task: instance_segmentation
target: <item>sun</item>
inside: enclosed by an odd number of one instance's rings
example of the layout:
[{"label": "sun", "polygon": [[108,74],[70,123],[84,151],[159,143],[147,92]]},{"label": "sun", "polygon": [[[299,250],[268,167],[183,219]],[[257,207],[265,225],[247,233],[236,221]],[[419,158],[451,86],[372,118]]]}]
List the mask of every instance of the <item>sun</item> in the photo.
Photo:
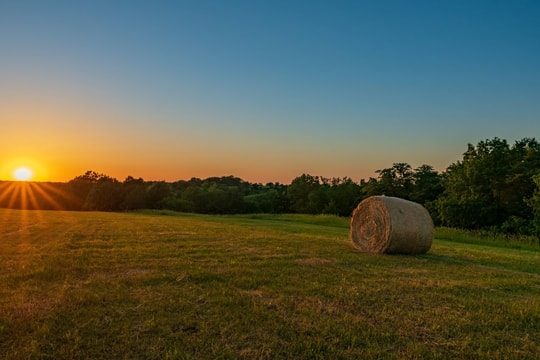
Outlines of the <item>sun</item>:
[{"label": "sun", "polygon": [[26,167],[17,167],[13,172],[13,176],[16,180],[21,181],[27,181],[33,178],[34,173],[30,168]]}]

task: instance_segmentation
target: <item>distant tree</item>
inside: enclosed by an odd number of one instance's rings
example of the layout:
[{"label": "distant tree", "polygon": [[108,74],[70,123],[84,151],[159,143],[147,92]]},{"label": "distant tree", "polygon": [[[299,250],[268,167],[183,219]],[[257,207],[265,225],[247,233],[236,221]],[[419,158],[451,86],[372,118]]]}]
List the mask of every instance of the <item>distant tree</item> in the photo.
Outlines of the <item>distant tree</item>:
[{"label": "distant tree", "polygon": [[434,170],[433,166],[424,164],[414,170],[412,177],[413,185],[409,197],[411,200],[422,204],[436,200],[438,196],[442,193],[443,189],[441,181],[441,176],[438,172]]},{"label": "distant tree", "polygon": [[329,189],[328,190],[328,202],[323,210],[324,213],[333,214],[341,216],[350,216],[357,205],[363,198],[360,185],[356,184],[352,179],[346,177],[344,178],[333,178]]},{"label": "distant tree", "polygon": [[180,194],[180,199],[183,201],[188,212],[196,212],[194,213],[201,212],[202,205],[200,205],[201,201],[199,200],[201,195],[202,191],[199,184],[190,183]]},{"label": "distant tree", "polygon": [[77,182],[94,184],[103,179],[107,179],[109,178],[107,175],[98,173],[94,171],[88,170],[83,175],[77,176],[70,182]]},{"label": "distant tree", "polygon": [[322,209],[316,209],[315,203],[323,196],[319,194],[314,193],[319,190],[321,186],[319,177],[306,174],[302,174],[302,175],[294,179],[289,186],[287,190],[287,195],[291,204],[291,209],[297,213],[304,213],[315,214],[321,212]]},{"label": "distant tree", "polygon": [[501,181],[494,178],[493,174],[499,173],[501,169],[490,169],[486,166],[498,163],[493,158],[498,157],[505,152],[506,144],[501,142],[496,138],[494,142],[479,142],[477,149],[469,143],[467,151],[463,155],[463,160],[449,166],[443,179],[445,190],[438,202],[438,207],[441,220],[445,225],[467,228],[478,228],[497,224],[498,205],[494,183],[500,188]]},{"label": "distant tree", "polygon": [[245,205],[246,206],[245,211],[251,213],[285,213],[290,211],[289,202],[287,195],[287,185],[268,183],[263,186],[255,186],[252,193],[244,197]]},{"label": "distant tree", "polygon": [[[90,193],[97,183],[102,179],[106,180],[110,179],[107,175],[101,174],[90,170],[85,172],[85,174],[76,177],[68,182],[69,187],[69,191],[72,195],[73,200],[72,203],[74,210],[83,210],[87,209],[90,204],[87,204],[87,199]],[[95,197],[98,195],[93,195],[91,196]],[[93,198],[89,200],[94,201]]]},{"label": "distant tree", "polygon": [[123,183],[124,193],[124,197],[122,205],[122,210],[132,210],[148,208],[148,194],[146,190],[147,183],[141,178],[136,179],[132,176],[128,176]]},{"label": "distant tree", "polygon": [[227,189],[222,189],[215,183],[207,183],[206,186],[201,187],[197,192],[194,202],[195,211],[201,213],[216,214],[239,213],[239,204],[243,203],[243,198],[237,190]]},{"label": "distant tree", "polygon": [[409,196],[409,200],[422,204],[429,212],[435,224],[440,224],[437,207],[436,207],[435,202],[443,191],[444,189],[442,183],[442,177],[438,172],[434,170],[433,166],[424,164],[414,170],[413,176],[413,185]]},{"label": "distant tree", "polygon": [[122,209],[123,195],[123,188],[121,183],[115,179],[101,174],[97,179],[93,179],[92,185],[83,205],[82,210],[101,211],[118,211]]},{"label": "distant tree", "polygon": [[363,178],[360,182],[360,191],[362,195],[363,198],[365,198],[376,195],[381,195],[382,193],[381,189],[380,189],[378,180],[376,178],[370,177],[367,181]]},{"label": "distant tree", "polygon": [[392,167],[383,169],[377,170],[378,175],[378,179],[370,184],[365,184],[367,192],[371,195],[380,195],[393,196],[408,199],[413,187],[413,174],[412,167],[407,163],[394,163]]},{"label": "distant tree", "polygon": [[511,170],[510,175],[506,181],[507,185],[506,190],[502,195],[501,202],[510,214],[526,219],[531,217],[531,210],[527,203],[527,199],[531,197],[536,188],[534,177],[540,173],[540,145],[535,139],[525,138],[516,142],[511,150]]},{"label": "distant tree", "polygon": [[291,204],[289,199],[287,195],[288,189],[288,185],[277,183],[269,183],[264,186],[268,191],[273,192],[272,198],[273,208],[273,213],[291,213]]},{"label": "distant tree", "polygon": [[535,235],[540,237],[540,171],[537,175],[533,176],[533,181],[536,187],[532,195],[527,201],[528,207],[529,205],[531,209],[533,214],[533,220],[531,225],[530,232]]},{"label": "distant tree", "polygon": [[146,191],[147,201],[148,207],[152,209],[163,209],[165,204],[165,199],[171,194],[172,190],[170,184],[164,181],[156,181],[147,183]]}]

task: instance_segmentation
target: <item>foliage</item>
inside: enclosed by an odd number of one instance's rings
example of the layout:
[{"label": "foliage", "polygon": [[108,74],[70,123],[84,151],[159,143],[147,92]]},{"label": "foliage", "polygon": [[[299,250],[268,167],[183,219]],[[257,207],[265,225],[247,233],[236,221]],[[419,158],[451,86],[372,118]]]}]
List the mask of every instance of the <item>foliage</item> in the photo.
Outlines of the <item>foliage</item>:
[{"label": "foliage", "polygon": [[533,224],[532,229],[532,233],[540,237],[540,173],[532,178],[536,185],[536,189],[535,189],[533,194],[530,199],[528,199],[527,203],[531,208],[533,212],[534,216]]},{"label": "foliage", "polygon": [[485,228],[490,227],[494,229],[514,233],[530,233],[533,214],[528,203],[535,190],[535,184],[533,178],[540,170],[540,145],[533,139],[522,139],[511,146],[504,140],[496,138],[490,140],[482,141],[475,147],[469,144],[462,160],[449,166],[443,177],[444,192],[436,201],[442,223],[446,225],[472,229]]},{"label": "foliage", "polygon": [[91,170],[67,183],[30,183],[27,190],[23,185],[10,182],[0,182],[0,207],[13,208],[113,211],[129,211],[141,209],[161,209],[208,214],[282,213],[350,215],[359,202],[372,195],[396,196],[422,204],[430,213],[436,225],[469,229],[483,229],[510,234],[540,235],[540,145],[535,139],[524,138],[511,145],[505,140],[495,138],[479,142],[476,146],[469,144],[461,160],[452,164],[441,174],[430,165],[425,164],[413,169],[409,163],[394,163],[391,167],[377,170],[378,176],[358,183],[349,178],[328,178],[306,174],[297,177],[288,185],[276,183],[250,183],[234,176],[212,177],[205,179],[194,178],[170,183],[162,181],[147,181],[129,176],[123,182]]},{"label": "foliage", "polygon": [[338,178],[328,179],[323,177],[313,176],[307,174],[303,174],[292,181],[287,190],[287,195],[291,203],[291,209],[296,213],[319,214],[333,214],[343,216],[349,216],[354,208],[362,199],[361,188],[349,178]]},{"label": "foliage", "polygon": [[368,182],[362,180],[361,185],[365,197],[376,195],[394,196],[413,201],[422,204],[430,213],[436,225],[439,223],[439,217],[434,202],[443,191],[443,187],[441,182],[442,176],[430,165],[425,164],[413,170],[409,164],[405,163],[395,163],[391,168],[387,168],[375,171],[379,174],[378,179],[370,178]]}]

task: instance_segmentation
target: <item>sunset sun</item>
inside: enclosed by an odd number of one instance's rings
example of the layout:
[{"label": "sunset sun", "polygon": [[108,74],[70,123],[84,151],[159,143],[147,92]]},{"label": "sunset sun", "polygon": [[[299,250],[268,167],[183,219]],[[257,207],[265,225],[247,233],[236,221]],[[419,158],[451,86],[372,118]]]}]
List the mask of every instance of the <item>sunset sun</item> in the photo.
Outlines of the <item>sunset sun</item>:
[{"label": "sunset sun", "polygon": [[21,181],[26,181],[30,180],[33,176],[33,172],[30,168],[26,167],[19,167],[13,171],[13,176],[16,180]]}]

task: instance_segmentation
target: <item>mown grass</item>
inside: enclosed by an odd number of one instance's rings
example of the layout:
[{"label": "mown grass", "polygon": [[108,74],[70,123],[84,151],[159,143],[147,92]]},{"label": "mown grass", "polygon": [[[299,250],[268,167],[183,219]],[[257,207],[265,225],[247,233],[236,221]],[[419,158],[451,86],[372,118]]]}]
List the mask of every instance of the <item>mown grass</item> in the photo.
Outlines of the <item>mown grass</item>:
[{"label": "mown grass", "polygon": [[447,230],[439,229],[429,254],[413,256],[363,254],[354,249],[348,237],[348,220],[329,216],[273,215],[216,216],[152,212],[127,214],[0,210],[0,358],[13,359],[327,359],[379,358],[384,359],[468,358],[473,359],[535,359],[540,352],[540,249],[515,249],[489,244],[469,244],[461,237],[456,243]]},{"label": "mown grass", "polygon": [[527,235],[521,235],[503,234],[482,230],[472,230],[466,231],[459,229],[442,227],[437,229],[437,237],[440,239],[450,240],[454,242],[461,242],[471,244],[485,245],[498,247],[529,250],[536,250],[540,249],[540,238],[535,236]]}]

